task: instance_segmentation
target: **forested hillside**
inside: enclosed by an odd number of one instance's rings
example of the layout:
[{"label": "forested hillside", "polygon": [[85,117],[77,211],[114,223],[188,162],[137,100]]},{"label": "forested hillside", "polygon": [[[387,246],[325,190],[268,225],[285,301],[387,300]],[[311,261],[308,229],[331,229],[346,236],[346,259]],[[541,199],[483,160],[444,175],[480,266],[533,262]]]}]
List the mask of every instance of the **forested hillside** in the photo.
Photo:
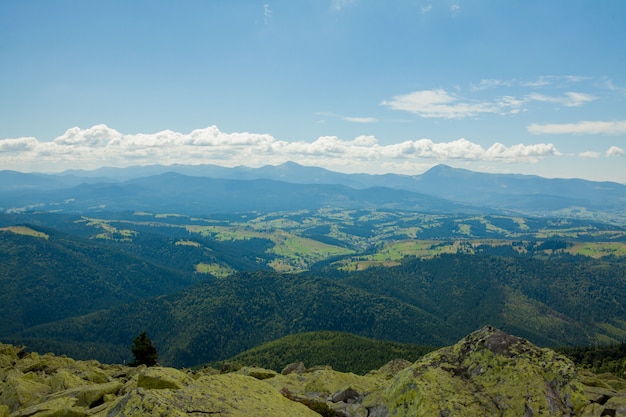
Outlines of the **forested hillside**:
[{"label": "forested hillside", "polygon": [[396,268],[375,268],[349,275],[344,282],[352,286],[386,295],[413,305],[418,305],[464,332],[485,323],[490,323],[544,345],[581,344],[622,340],[626,334],[626,307],[623,302],[626,297],[626,264],[622,261],[600,261],[581,257],[547,258],[486,256],[468,255],[442,255],[429,260],[408,259]]},{"label": "forested hillside", "polygon": [[[583,259],[572,261],[468,255],[442,255],[428,260],[406,259],[400,266],[374,269],[353,273],[336,273],[334,278],[308,274],[280,274],[273,272],[239,273],[226,278],[204,281],[179,292],[31,328],[11,335],[7,341],[31,344],[64,341],[66,352],[80,357],[83,344],[99,343],[122,352],[140,331],[147,330],[160,350],[163,364],[189,366],[231,357],[247,349],[292,333],[322,330],[341,331],[377,339],[440,346],[463,336],[467,331],[488,324],[494,324],[545,346],[580,345],[621,341],[626,331],[626,314],[620,300],[626,298],[626,266],[623,262]],[[125,359],[119,356],[100,358],[106,361]]]},{"label": "forested hillside", "polygon": [[37,325],[73,316],[81,315],[118,305],[177,291],[198,281],[198,277],[172,268],[168,268],[93,241],[86,241],[48,229],[19,226],[0,231],[0,318],[0,337]]},{"label": "forested hillside", "polygon": [[[248,349],[298,332],[337,331],[378,340],[436,346],[447,345],[488,323],[547,347],[615,344],[626,340],[626,228],[617,221],[604,221],[583,209],[577,217],[524,216],[456,204],[448,213],[413,211],[377,206],[346,209],[327,203],[295,211],[236,211],[236,200],[223,205],[203,185],[223,184],[217,191],[227,193],[226,181],[213,182],[201,177],[187,184],[225,210],[222,214],[191,215],[177,212],[141,211],[114,211],[115,205],[57,212],[35,205],[0,212],[0,341],[24,344],[35,350],[69,354],[78,358],[117,362],[130,359],[129,344],[144,329],[156,343],[163,365],[191,366],[230,358]],[[156,184],[150,179],[137,179],[128,182],[87,186],[90,198],[113,198],[109,191]],[[391,203],[403,192],[371,189],[365,193],[337,185],[346,201],[384,191],[383,200]],[[173,197],[177,175],[165,175]],[[132,195],[131,204],[144,204],[141,194]],[[189,204],[195,197],[187,195],[175,204]],[[323,192],[322,185],[306,188]],[[282,200],[298,199],[301,193]],[[32,192],[28,187],[14,192]]]},{"label": "forested hillside", "polygon": [[[266,343],[243,352],[228,360],[226,364],[236,367],[240,365],[262,367],[280,372],[288,364],[303,362],[304,366],[308,368],[314,366],[328,366],[337,371],[364,374],[372,370],[377,369],[391,361],[399,359],[414,362],[435,348],[429,346],[377,340],[346,333],[326,331],[292,334],[291,335]],[[221,363],[211,364],[220,367]]]},{"label": "forested hillside", "polygon": [[[322,278],[264,272],[237,274],[226,279],[203,282],[178,293],[115,307],[96,313],[35,327],[11,336],[8,341],[21,340],[28,344],[40,339],[65,340],[72,354],[81,355],[80,344],[92,342],[125,346],[142,330],[146,330],[159,348],[163,363],[178,366],[189,366],[230,357],[244,350],[292,333],[320,330],[333,330],[357,334],[377,339],[414,343],[442,345],[456,337],[454,329],[436,317],[415,306],[369,292],[350,287]],[[125,358],[101,358],[107,361],[119,361]]]}]

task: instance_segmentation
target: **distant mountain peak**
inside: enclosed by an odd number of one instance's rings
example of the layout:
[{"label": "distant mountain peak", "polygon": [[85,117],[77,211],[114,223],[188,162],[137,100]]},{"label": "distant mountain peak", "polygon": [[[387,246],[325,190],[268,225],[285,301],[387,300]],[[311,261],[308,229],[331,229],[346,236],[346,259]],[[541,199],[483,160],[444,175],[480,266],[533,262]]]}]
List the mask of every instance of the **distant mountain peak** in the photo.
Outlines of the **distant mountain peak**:
[{"label": "distant mountain peak", "polygon": [[432,177],[447,177],[455,175],[463,175],[476,174],[475,172],[465,169],[452,167],[448,165],[444,164],[439,164],[434,166],[422,174],[421,177],[427,178]]}]

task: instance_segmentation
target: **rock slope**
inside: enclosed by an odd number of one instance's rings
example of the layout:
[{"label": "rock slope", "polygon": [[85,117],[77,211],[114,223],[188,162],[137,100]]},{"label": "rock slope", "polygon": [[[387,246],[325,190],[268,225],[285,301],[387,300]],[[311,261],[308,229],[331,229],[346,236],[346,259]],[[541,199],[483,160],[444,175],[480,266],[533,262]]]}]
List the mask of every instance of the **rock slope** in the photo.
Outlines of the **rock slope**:
[{"label": "rock slope", "polygon": [[79,361],[49,354],[27,353],[22,347],[0,344],[0,417],[173,416],[335,416],[354,417],[425,416],[441,417],[446,416],[626,416],[626,381],[612,376],[595,376],[578,369],[567,359],[548,349],[541,349],[524,340],[490,327],[486,327],[471,334],[455,345],[432,352],[414,364],[399,359],[365,375],[338,372],[323,366],[307,368],[302,364],[290,364],[281,373],[252,367],[231,367],[227,374],[208,368],[194,371],[160,367],[131,367],[101,364],[95,361]]}]

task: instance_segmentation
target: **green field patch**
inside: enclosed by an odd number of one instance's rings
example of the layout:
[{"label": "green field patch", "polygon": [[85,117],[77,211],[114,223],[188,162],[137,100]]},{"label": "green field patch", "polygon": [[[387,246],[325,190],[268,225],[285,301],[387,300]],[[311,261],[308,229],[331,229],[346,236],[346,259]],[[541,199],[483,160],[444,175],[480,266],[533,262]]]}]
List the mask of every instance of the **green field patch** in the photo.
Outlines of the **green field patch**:
[{"label": "green field patch", "polygon": [[270,238],[271,230],[264,232],[260,232],[247,227],[237,226],[202,226],[190,225],[185,228],[192,233],[197,233],[203,236],[207,236],[219,241],[232,241],[256,238]]},{"label": "green field patch", "polygon": [[[92,218],[83,217],[81,221],[85,222],[86,226],[97,228],[102,230],[102,232],[95,235],[94,237],[98,239],[106,239],[126,241],[129,241],[135,236],[139,233],[134,230],[130,229],[119,229],[112,224],[111,225],[111,221]],[[125,223],[133,224],[129,222]]]},{"label": "green field patch", "polygon": [[607,336],[611,337],[617,340],[626,340],[626,329],[622,326],[617,326],[620,324],[619,322],[614,324],[606,323],[598,323],[597,325],[606,332]]},{"label": "green field patch", "polygon": [[187,246],[200,247],[201,245],[197,242],[185,240],[180,240],[182,241],[178,241],[174,244],[177,246]]},{"label": "green field patch", "polygon": [[530,228],[526,223],[525,219],[523,218],[515,217],[511,217],[511,220],[515,222],[519,225],[519,229],[522,230],[530,230]]},{"label": "green field patch", "polygon": [[557,333],[567,324],[564,318],[560,317],[557,313],[551,310],[546,306],[534,300],[530,299],[520,292],[513,292],[508,294],[505,304],[503,313],[507,319],[508,322],[521,327],[525,327],[539,332],[543,330],[548,329]]},{"label": "green field patch", "polygon": [[468,236],[471,236],[471,225],[467,224],[459,223],[458,225],[458,229],[457,233]]},{"label": "green field patch", "polygon": [[586,226],[585,227],[553,228],[544,228],[540,229],[536,232],[535,237],[539,239],[545,239],[555,237],[568,237],[574,239],[578,238],[581,236],[587,236],[594,232],[593,228]]},{"label": "green field patch", "polygon": [[48,239],[50,236],[42,232],[37,231],[25,226],[10,226],[8,227],[0,228],[0,231],[7,231],[16,234],[29,236],[39,238]]},{"label": "green field patch", "polygon": [[565,250],[570,254],[588,256],[594,258],[600,258],[606,256],[611,256],[622,257],[626,256],[626,243],[620,242],[593,242],[589,243],[576,243],[571,247]]},{"label": "green field patch", "polygon": [[275,270],[283,272],[292,271],[290,272],[306,270],[312,264],[331,257],[348,255],[354,252],[349,249],[327,244],[311,239],[279,231],[277,231],[269,238],[274,242],[275,246],[268,251],[281,257],[270,264]]},{"label": "green field patch", "polygon": [[232,269],[219,264],[214,263],[208,264],[210,263],[200,263],[195,266],[195,272],[205,274],[210,274],[218,278],[224,278],[230,275],[232,275],[235,271]]},{"label": "green field patch", "polygon": [[142,211],[138,211],[133,213],[133,216],[146,216],[150,217],[155,216],[154,213],[146,212]]},{"label": "green field patch", "polygon": [[233,241],[257,238],[267,239],[273,242],[274,246],[266,252],[278,256],[270,262],[269,266],[279,272],[294,272],[306,270],[315,263],[331,257],[347,255],[354,253],[351,249],[328,244],[275,228],[263,223],[264,229],[257,225],[254,229],[246,227],[208,226],[187,226],[187,230],[222,241]]},{"label": "green field patch", "polygon": [[619,340],[617,340],[606,335],[601,333],[596,333],[594,334],[596,341],[597,345],[610,345],[614,344],[619,343]]},{"label": "green field patch", "polygon": [[387,244],[380,250],[375,253],[357,257],[353,257],[343,260],[338,263],[339,268],[343,270],[363,270],[373,266],[397,266],[403,258],[407,256],[414,256],[420,258],[431,258],[440,254],[447,253],[456,253],[459,247],[461,241],[448,241],[444,242],[428,240],[405,240]]}]

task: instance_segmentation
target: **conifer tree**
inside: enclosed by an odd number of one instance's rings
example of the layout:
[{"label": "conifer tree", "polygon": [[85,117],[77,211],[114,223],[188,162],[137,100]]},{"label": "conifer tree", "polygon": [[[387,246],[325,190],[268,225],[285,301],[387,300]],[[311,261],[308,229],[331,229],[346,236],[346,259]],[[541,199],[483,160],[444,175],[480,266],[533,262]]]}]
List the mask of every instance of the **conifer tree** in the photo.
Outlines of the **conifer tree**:
[{"label": "conifer tree", "polygon": [[134,361],[128,365],[133,366],[138,366],[143,364],[147,366],[156,366],[158,359],[158,351],[153,345],[149,337],[147,335],[145,330],[135,338],[131,347],[131,351],[134,356]]}]

